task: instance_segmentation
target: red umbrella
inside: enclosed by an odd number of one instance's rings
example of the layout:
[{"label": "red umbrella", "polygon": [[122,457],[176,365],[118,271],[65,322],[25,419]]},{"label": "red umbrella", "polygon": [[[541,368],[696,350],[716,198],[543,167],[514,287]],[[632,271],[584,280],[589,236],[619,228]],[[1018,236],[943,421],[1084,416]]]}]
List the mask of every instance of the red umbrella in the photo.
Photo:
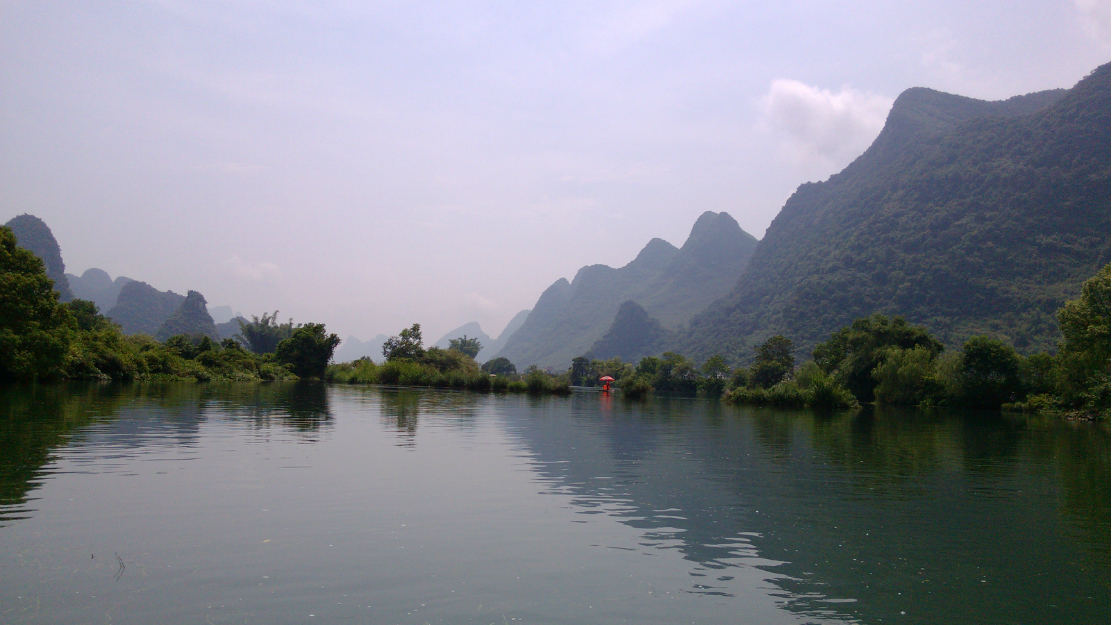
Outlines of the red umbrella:
[{"label": "red umbrella", "polygon": [[612,377],[607,375],[600,378],[598,379],[601,381],[606,382],[610,382],[615,380],[616,379]]}]

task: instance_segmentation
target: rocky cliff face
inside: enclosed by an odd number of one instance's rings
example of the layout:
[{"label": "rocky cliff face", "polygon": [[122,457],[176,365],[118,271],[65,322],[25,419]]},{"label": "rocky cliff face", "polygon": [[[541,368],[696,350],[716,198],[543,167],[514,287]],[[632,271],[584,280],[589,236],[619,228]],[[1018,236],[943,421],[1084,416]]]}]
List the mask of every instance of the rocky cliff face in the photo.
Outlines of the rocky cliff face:
[{"label": "rocky cliff face", "polygon": [[65,274],[65,267],[58,244],[49,227],[39,218],[29,214],[22,214],[8,221],[5,225],[11,229],[15,235],[19,246],[30,251],[43,260],[47,276],[55,282],[55,290],[59,292],[59,300],[64,302],[72,300],[74,297]]},{"label": "rocky cliff face", "polygon": [[206,336],[215,341],[219,342],[221,338],[214,322],[207,310],[207,303],[204,297],[199,292],[190,290],[182,303],[161,325],[155,332],[154,336],[157,340],[164,341],[172,336],[180,335],[197,336]]}]

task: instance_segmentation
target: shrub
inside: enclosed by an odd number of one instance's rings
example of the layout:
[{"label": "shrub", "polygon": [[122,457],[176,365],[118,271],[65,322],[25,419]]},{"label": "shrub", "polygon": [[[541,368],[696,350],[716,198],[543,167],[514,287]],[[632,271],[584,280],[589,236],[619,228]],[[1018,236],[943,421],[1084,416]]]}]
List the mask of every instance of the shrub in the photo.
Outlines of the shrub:
[{"label": "shrub", "polygon": [[833,409],[854,409],[860,407],[860,403],[852,393],[845,387],[837,384],[827,376],[817,377],[812,378],[809,386],[810,398],[809,404],[812,408]]},{"label": "shrub", "polygon": [[962,400],[966,405],[989,408],[998,408],[1001,404],[1015,400],[1021,394],[1021,384],[1019,376],[1019,360],[1013,349],[999,340],[990,337],[978,336],[970,339],[964,344],[961,356],[960,383]]},{"label": "shrub", "polygon": [[639,399],[648,395],[653,391],[653,387],[647,378],[639,375],[631,378],[627,381],[622,383],[620,388],[623,397],[634,399]]},{"label": "shrub", "polygon": [[909,349],[890,347],[883,351],[880,364],[875,368],[872,375],[877,382],[874,392],[877,401],[896,405],[919,405],[940,394],[940,385],[934,379],[935,366],[933,350],[921,346],[916,346]]}]

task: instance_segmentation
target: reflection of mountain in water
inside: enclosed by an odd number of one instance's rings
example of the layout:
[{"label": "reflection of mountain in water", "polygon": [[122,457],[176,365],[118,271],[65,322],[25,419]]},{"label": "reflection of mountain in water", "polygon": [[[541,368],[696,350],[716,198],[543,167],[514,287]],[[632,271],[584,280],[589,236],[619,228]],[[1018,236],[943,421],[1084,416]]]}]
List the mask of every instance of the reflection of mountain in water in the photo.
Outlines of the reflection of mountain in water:
[{"label": "reflection of mountain in water", "polygon": [[[581,514],[607,514],[643,531],[647,548],[677,548],[693,565],[693,593],[725,592],[730,568],[752,555],[783,563],[766,569],[790,577],[774,581],[784,591],[784,608],[816,618],[836,614],[869,622],[900,618],[909,622],[977,622],[987,618],[1039,622],[1103,622],[1108,617],[1109,546],[1108,431],[1079,430],[1056,422],[1036,429],[1029,421],[1010,422],[997,417],[868,412],[823,417],[810,412],[736,411],[711,401],[681,400],[602,406],[598,395],[578,395],[568,402],[547,402],[531,410],[507,411],[508,428],[527,448],[535,471],[557,492],[572,496]],[[931,614],[905,614],[911,606],[933,606]],[[1082,550],[1065,536],[1085,536]],[[1046,589],[1039,597],[1028,592],[1032,586]]]}]

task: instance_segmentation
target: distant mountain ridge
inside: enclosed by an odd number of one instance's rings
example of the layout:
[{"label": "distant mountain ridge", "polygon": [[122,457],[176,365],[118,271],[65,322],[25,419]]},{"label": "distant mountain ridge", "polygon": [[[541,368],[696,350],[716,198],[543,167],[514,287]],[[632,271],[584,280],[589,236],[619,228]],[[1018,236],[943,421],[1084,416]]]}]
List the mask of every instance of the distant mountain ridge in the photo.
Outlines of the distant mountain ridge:
[{"label": "distant mountain ridge", "polygon": [[445,334],[433,345],[445,349],[449,347],[451,339],[461,338],[465,335],[469,338],[479,338],[482,348],[475,358],[478,362],[482,363],[495,357],[501,350],[508,340],[521,326],[531,311],[525,310],[518,312],[507,324],[500,335],[496,338],[492,338],[483,331],[477,322],[470,322]]},{"label": "distant mountain ridge", "polygon": [[520,368],[533,364],[560,369],[569,366],[572,359],[585,353],[608,331],[621,304],[628,300],[634,301],[665,327],[676,328],[712,302],[729,293],[736,283],[757,245],[757,240],[743,230],[729,214],[707,211],[698,218],[682,248],[678,248],[660,239],[652,239],[630,263],[617,269],[604,265],[592,265],[581,268],[571,283],[562,278],[546,289],[523,324],[497,355],[506,357]]},{"label": "distant mountain ridge", "polygon": [[953,346],[974,334],[989,334],[1007,340],[1023,351],[1052,348],[1057,335],[1053,312],[1109,259],[1110,67],[1104,64],[1071,89],[1037,93],[989,103],[921,88],[906,90],[895,102],[882,132],[866,152],[828,181],[801,185],[772,223],[733,292],[698,315],[672,347],[700,359],[718,352],[745,361],[756,343],[775,333],[793,338],[800,355],[854,319],[877,312],[903,315]]},{"label": "distant mountain ridge", "polygon": [[164,341],[173,336],[184,335],[193,337],[206,336],[218,343],[221,339],[215,323],[207,310],[207,301],[198,291],[190,290],[180,305],[159,327],[154,334],[154,338],[160,341]]},{"label": "distant mountain ridge", "polygon": [[124,284],[118,296],[116,304],[105,315],[120,325],[123,334],[147,334],[153,336],[162,325],[181,305],[187,297],[170,291],[161,292],[143,281],[134,281]]},{"label": "distant mountain ridge", "polygon": [[102,312],[107,311],[115,306],[120,292],[125,284],[135,281],[129,277],[120,276],[113,280],[109,274],[103,270],[96,268],[89,268],[80,277],[73,274],[65,274],[75,298],[94,302]]}]

